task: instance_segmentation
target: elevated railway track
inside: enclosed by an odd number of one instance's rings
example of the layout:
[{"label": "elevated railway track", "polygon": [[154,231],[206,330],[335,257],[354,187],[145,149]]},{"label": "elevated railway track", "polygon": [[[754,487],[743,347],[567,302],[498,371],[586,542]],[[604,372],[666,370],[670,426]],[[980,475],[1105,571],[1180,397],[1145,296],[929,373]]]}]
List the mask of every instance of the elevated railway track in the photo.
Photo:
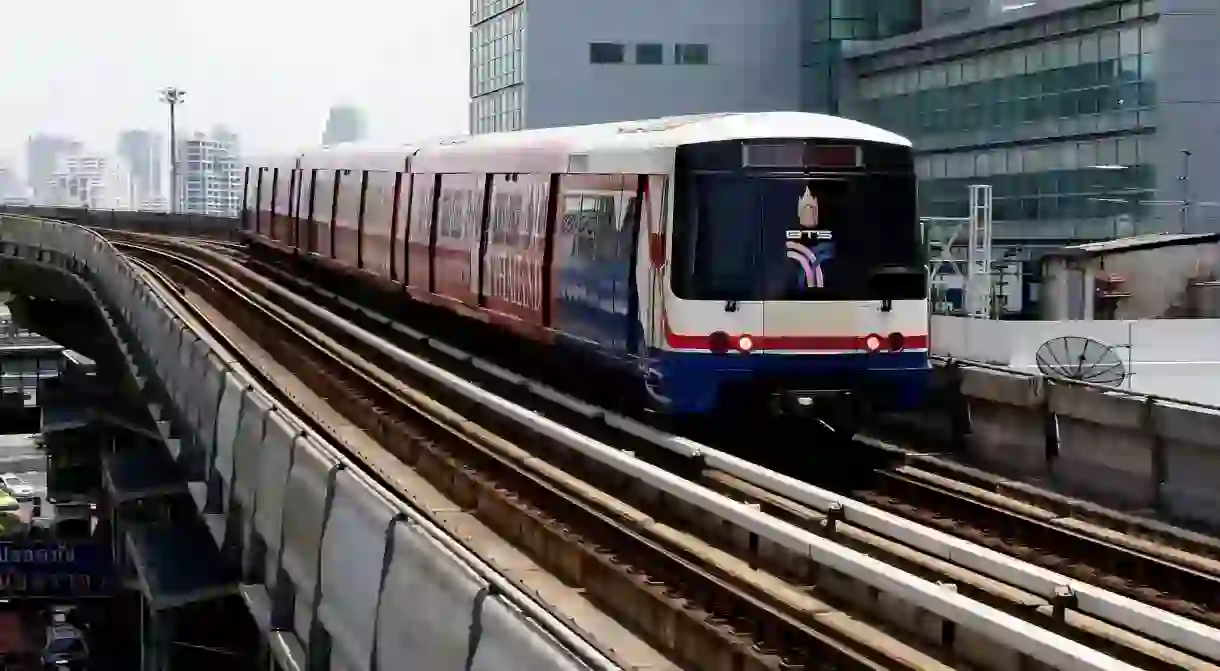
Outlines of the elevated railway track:
[{"label": "elevated railway track", "polygon": [[1053,511],[995,495],[976,485],[919,466],[919,456],[859,435],[854,445],[878,454],[879,475],[865,488],[830,491],[768,470],[731,453],[662,432],[530,379],[506,361],[485,360],[319,286],[275,274],[229,246],[113,233],[122,248],[196,304],[217,338],[234,328],[364,433],[569,585],[574,585],[672,662],[685,668],[1010,668],[1027,660],[1058,668],[1212,668],[1220,659],[1213,604],[1205,591],[1220,575],[1205,545],[1148,540],[1106,524],[1068,525]]}]

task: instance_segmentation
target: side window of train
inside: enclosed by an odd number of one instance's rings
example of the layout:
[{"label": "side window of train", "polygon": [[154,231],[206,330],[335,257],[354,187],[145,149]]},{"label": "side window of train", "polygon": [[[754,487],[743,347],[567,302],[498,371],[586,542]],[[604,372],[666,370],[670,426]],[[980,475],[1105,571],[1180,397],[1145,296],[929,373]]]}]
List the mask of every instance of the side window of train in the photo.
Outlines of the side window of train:
[{"label": "side window of train", "polygon": [[505,245],[518,248],[528,245],[529,230],[524,230],[523,225],[528,223],[522,189],[517,187],[518,181],[514,175],[494,175],[493,180],[493,188],[488,225],[488,243],[495,245]]},{"label": "side window of train", "polygon": [[435,179],[435,174],[415,174],[411,185],[413,192],[410,202],[410,215],[408,225],[410,243],[427,245],[429,241],[429,230],[432,219]]},{"label": "side window of train", "polygon": [[297,213],[298,217],[304,220],[308,218],[309,214],[309,207],[312,197],[312,181],[313,170],[301,169],[298,173],[299,188],[298,189],[298,205]]},{"label": "side window of train", "polygon": [[485,181],[481,175],[459,174],[446,174],[441,177],[441,192],[437,224],[438,228],[438,238],[461,240],[472,237],[477,239],[479,234],[480,219],[482,212],[482,199]]},{"label": "side window of train", "polygon": [[313,196],[313,219],[318,222],[326,224],[331,223],[334,182],[334,171],[327,169],[315,169],[316,178]]},{"label": "side window of train", "polygon": [[565,175],[562,179],[564,206],[561,232],[570,236],[570,252],[573,258],[591,262],[628,262],[632,243],[631,229],[634,222],[633,214],[638,177],[622,175]]}]

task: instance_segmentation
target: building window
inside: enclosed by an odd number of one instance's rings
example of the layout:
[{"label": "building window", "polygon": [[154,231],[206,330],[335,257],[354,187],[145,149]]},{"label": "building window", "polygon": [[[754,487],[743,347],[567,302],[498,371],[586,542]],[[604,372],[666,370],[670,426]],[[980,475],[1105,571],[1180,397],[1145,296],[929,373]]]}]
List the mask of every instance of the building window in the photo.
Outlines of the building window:
[{"label": "building window", "polygon": [[662,44],[650,43],[638,44],[635,47],[635,56],[637,64],[663,64],[663,49]]},{"label": "building window", "polygon": [[590,62],[607,64],[612,63],[623,63],[625,60],[625,50],[624,45],[616,43],[591,43],[589,53]]},{"label": "building window", "polygon": [[675,63],[682,64],[706,64],[709,62],[708,55],[708,45],[704,44],[675,44]]}]

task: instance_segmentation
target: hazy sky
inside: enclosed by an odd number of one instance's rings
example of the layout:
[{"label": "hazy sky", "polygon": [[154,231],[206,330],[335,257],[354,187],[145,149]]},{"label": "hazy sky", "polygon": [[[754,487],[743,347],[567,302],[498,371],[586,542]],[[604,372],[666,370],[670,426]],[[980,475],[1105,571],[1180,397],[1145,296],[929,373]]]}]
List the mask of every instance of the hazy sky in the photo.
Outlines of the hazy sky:
[{"label": "hazy sky", "polygon": [[0,44],[0,156],[19,157],[25,138],[40,131],[78,136],[91,150],[112,151],[117,133],[124,128],[150,128],[168,133],[168,109],[158,101],[157,90],[171,84],[187,90],[187,103],[179,108],[179,129],[208,130],[219,122],[234,128],[251,151],[293,149],[319,142],[329,107],[337,102],[357,104],[366,112],[370,140],[396,143],[433,135],[464,132],[467,126],[469,1],[465,0],[341,0],[337,2],[303,2],[296,0],[61,0],[52,2],[7,0],[0,16],[5,27]]}]

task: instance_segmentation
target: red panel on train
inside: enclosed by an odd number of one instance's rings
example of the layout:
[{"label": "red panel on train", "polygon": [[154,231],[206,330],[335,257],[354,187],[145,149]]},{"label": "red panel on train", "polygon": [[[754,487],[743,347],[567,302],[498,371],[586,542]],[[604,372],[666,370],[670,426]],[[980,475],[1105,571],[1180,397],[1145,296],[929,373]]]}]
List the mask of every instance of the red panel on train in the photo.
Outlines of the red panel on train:
[{"label": "red panel on train", "polygon": [[348,267],[358,268],[359,240],[359,212],[361,197],[363,174],[361,170],[339,170],[340,176],[338,202],[335,218],[334,258]]},{"label": "red panel on train", "polygon": [[407,249],[407,286],[422,291],[431,291],[429,282],[431,261],[429,252],[430,234],[433,217],[434,191],[436,176],[429,174],[415,174],[412,181],[412,195],[410,199],[410,215],[408,224]]},{"label": "red panel on train", "polygon": [[433,253],[435,289],[433,293],[458,300],[472,306],[478,306],[477,275],[480,238],[480,228],[485,182],[480,175],[448,174],[442,176],[437,220],[436,243]]},{"label": "red panel on train", "polygon": [[391,253],[392,257],[391,276],[393,281],[406,283],[406,240],[409,233],[407,228],[411,194],[412,175],[403,172],[398,186],[397,197],[397,205],[394,210],[396,218],[392,229]]},{"label": "red panel on train", "polygon": [[494,179],[488,217],[487,253],[484,259],[483,290],[487,309],[537,325],[542,325],[543,278],[542,267],[544,259],[549,181],[548,175],[497,175]]},{"label": "red panel on train", "polygon": [[328,169],[317,169],[313,197],[313,252],[328,257],[332,255],[331,246],[331,225],[333,210],[335,179],[335,171]]},{"label": "red panel on train", "polygon": [[384,171],[369,171],[364,196],[363,220],[362,255],[363,269],[390,280],[391,228],[394,198],[394,189],[397,173]]}]

